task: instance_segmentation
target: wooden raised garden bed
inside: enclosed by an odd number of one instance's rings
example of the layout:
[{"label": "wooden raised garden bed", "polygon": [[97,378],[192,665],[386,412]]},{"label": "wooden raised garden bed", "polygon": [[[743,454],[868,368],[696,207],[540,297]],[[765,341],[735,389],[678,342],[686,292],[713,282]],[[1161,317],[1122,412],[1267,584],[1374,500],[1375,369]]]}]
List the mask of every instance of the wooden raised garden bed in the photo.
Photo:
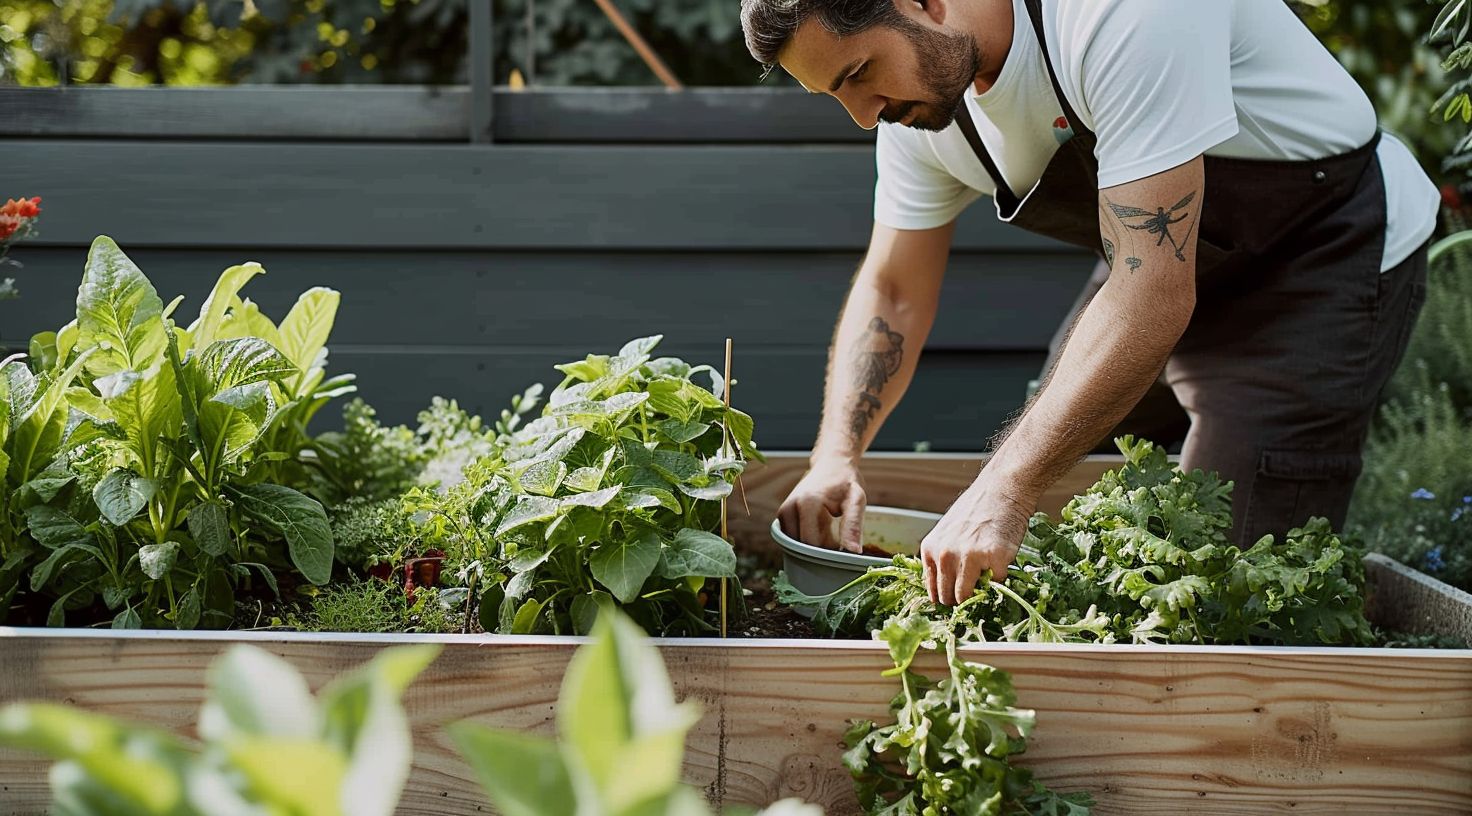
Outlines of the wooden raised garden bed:
[{"label": "wooden raised garden bed", "polygon": [[[1091,791],[1099,814],[1472,813],[1472,651],[1254,647],[1172,647],[993,644],[975,648],[970,657],[1012,672],[1021,705],[1038,711],[1038,726],[1021,761],[1055,789]],[[209,661],[236,641],[261,645],[295,664],[316,688],[390,642],[442,641],[445,651],[405,695],[414,731],[415,766],[400,807],[403,814],[475,814],[490,810],[441,726],[462,719],[550,734],[562,671],[579,641],[544,637],[343,635],[268,632],[128,632],[0,628],[0,703],[22,698],[61,701],[191,734]],[[772,640],[658,640],[678,694],[701,703],[706,715],[690,735],[685,778],[720,803],[764,803],[792,794],[826,806],[832,815],[857,812],[849,780],[839,763],[840,736],[851,718],[884,718],[896,683],[880,674],[892,664],[882,643]],[[1467,637],[1472,626],[1472,598],[1381,558],[1370,558],[1371,618],[1387,626]],[[879,456],[866,463],[871,501],[941,510],[980,461],[972,457]],[[46,763],[0,749],[0,816],[30,816],[47,812]],[[749,473],[745,483],[754,521],[737,532],[744,544],[762,542],[776,502],[801,472],[801,457],[789,454]],[[1081,490],[1117,459],[1086,462],[1075,475]],[[926,655],[921,671],[940,673],[933,655]]]}]

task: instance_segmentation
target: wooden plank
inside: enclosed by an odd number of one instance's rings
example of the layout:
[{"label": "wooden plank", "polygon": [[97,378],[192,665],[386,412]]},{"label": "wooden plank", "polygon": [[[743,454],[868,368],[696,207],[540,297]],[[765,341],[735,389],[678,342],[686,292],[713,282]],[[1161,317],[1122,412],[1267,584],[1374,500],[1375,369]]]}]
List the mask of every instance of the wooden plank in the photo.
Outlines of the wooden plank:
[{"label": "wooden plank", "polygon": [[[1454,814],[1472,811],[1472,653],[1301,648],[1070,646],[988,643],[968,656],[1011,672],[1022,704],[1037,710],[1039,724],[1022,763],[1059,790],[1087,790],[1097,798],[1099,815],[1130,814]],[[192,734],[207,662],[235,641],[260,644],[304,671],[314,689],[389,643],[438,640],[446,650],[405,696],[415,743],[415,765],[399,813],[456,815],[478,813],[485,803],[442,726],[462,719],[551,735],[558,684],[575,643],[572,639],[435,636],[329,636],[276,633],[129,633],[0,629],[5,658],[0,667],[0,702],[19,699],[65,700],[95,710]],[[679,696],[699,702],[706,712],[688,741],[684,778],[718,803],[764,803],[788,795],[803,796],[837,815],[857,812],[837,744],[849,718],[883,718],[895,683],[879,674],[890,663],[882,645],[863,642],[733,641],[665,641],[660,644]],[[41,765],[27,757],[0,750],[0,784],[8,816],[41,815],[47,802]],[[943,669],[928,655],[921,669],[935,676]]]},{"label": "wooden plank", "polygon": [[[10,189],[36,191],[48,201],[42,245],[86,245],[101,231],[125,246],[374,248],[751,249],[852,250],[865,247],[872,230],[873,149],[864,145],[806,146],[509,146],[370,144],[310,144],[7,140],[7,184]],[[1062,245],[999,222],[985,202],[960,218],[956,246],[994,251],[1065,251]]]},{"label": "wooden plank", "polygon": [[873,143],[875,133],[858,128],[839,103],[793,88],[692,88],[677,92],[653,88],[558,88],[499,94],[495,100],[500,113],[495,130],[498,142],[615,143]]},{"label": "wooden plank", "polygon": [[[13,114],[0,119],[0,137],[48,137],[203,139],[271,139],[361,141],[466,141],[474,99],[469,86],[265,86],[240,85],[196,88],[73,86],[50,88],[0,87],[0,108]],[[518,91],[488,87],[488,112],[477,116],[479,127],[496,142],[677,144],[682,143],[873,143],[875,133],[858,128],[838,104],[794,88],[690,88],[674,93],[661,88],[540,88]],[[473,60],[489,69],[489,54]],[[473,29],[491,29],[489,20]]]},{"label": "wooden plank", "polygon": [[1472,646],[1472,594],[1437,580],[1380,554],[1372,553],[1366,557],[1367,574],[1370,590],[1367,599],[1367,614],[1389,630],[1437,635],[1459,639],[1465,645]]},{"label": "wooden plank", "polygon": [[[558,252],[379,252],[125,248],[165,299],[186,295],[178,314],[187,321],[199,308],[221,270],[246,260],[259,261],[267,271],[243,290],[268,315],[281,319],[304,289],[326,285],[344,293],[332,339],[333,345],[554,346],[572,349],[574,358],[598,349],[615,350],[636,332],[660,333],[690,349],[708,348],[707,358],[719,358],[725,337],[735,337],[737,371],[747,351],[776,346],[826,348],[859,258],[858,253]],[[1091,262],[1079,255],[960,252],[953,257],[941,297],[942,306],[926,346],[931,351],[1043,351],[1090,272]],[[4,274],[16,278],[26,300],[0,307],[0,343],[21,346],[35,332],[59,327],[72,317],[87,250],[80,247],[41,247],[28,244],[14,251],[25,267]]]},{"label": "wooden plank", "polygon": [[245,86],[182,88],[125,88],[68,86],[52,88],[0,87],[0,109],[8,113],[0,119],[0,137],[49,137],[193,139],[331,139],[347,141],[464,141],[467,134],[469,92],[466,86]]},{"label": "wooden plank", "polygon": [[[981,454],[953,453],[869,453],[860,461],[869,504],[944,513],[956,497],[972,483],[987,458]],[[740,500],[733,501],[730,525],[733,541],[740,550],[774,559],[780,556],[769,532],[781,504],[808,469],[808,452],[781,451],[767,454],[767,463],[753,463],[742,477],[747,513]],[[1099,455],[1087,457],[1042,496],[1036,509],[1056,515],[1070,499],[1094,484],[1108,470],[1119,467],[1124,461],[1122,456]]]}]

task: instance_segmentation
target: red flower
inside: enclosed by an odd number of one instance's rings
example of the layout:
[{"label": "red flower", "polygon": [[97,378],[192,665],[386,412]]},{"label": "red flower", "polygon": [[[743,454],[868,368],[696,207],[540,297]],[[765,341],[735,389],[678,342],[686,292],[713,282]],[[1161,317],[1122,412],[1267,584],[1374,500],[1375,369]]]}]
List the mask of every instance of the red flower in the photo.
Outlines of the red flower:
[{"label": "red flower", "polygon": [[7,240],[31,221],[38,217],[41,211],[40,205],[41,197],[34,197],[29,199],[9,199],[0,209],[0,242]]}]

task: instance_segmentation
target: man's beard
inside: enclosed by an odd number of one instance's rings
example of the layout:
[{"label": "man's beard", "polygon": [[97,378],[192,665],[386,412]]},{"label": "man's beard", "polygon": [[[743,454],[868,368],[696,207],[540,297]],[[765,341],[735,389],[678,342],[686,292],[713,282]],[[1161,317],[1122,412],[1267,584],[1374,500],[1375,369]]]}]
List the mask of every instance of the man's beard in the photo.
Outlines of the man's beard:
[{"label": "man's beard", "polygon": [[[962,33],[950,34],[925,28],[906,19],[900,26],[901,31],[914,46],[926,90],[931,99],[926,101],[908,101],[892,103],[880,115],[880,120],[926,131],[942,131],[953,123],[958,109],[980,69],[981,56],[974,36]],[[914,121],[902,122],[913,113]]]}]

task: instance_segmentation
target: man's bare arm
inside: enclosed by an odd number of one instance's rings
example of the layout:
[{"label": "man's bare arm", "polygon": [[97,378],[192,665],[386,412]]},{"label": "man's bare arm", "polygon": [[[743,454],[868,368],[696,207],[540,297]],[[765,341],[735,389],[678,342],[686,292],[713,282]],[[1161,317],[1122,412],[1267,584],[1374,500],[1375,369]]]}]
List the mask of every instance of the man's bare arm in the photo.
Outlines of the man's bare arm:
[{"label": "man's bare arm", "polygon": [[[830,353],[822,417],[808,472],[779,510],[782,529],[810,544],[859,551],[861,547],[861,523],[866,500],[858,467],[859,459],[906,390],[912,378],[921,349],[933,324],[953,230],[952,225],[929,230],[904,231],[876,225],[869,251],[854,280],[836,330]],[[835,540],[830,521],[837,516],[843,519],[841,532]]]},{"label": "man's bare arm", "polygon": [[1100,192],[1098,220],[1111,276],[1080,317],[1044,389],[1002,442],[988,467],[1001,471],[1027,495],[1038,496],[1077,462],[1123,419],[1155,380],[1190,321],[1195,305],[1197,228],[1205,191],[1202,163],[1200,158],[1163,173]]},{"label": "man's bare arm", "polygon": [[1204,196],[1203,164],[1199,158],[1152,177],[1101,191],[1099,199],[1100,229],[1112,274],[1081,315],[1043,389],[1002,442],[973,485],[966,490],[921,545],[930,595],[941,603],[957,603],[970,596],[983,570],[1000,579],[1013,559],[1040,495],[1118,424],[1149,388],[1187,327],[1195,307],[1195,263],[1198,223]]},{"label": "man's bare arm", "polygon": [[823,412],[814,457],[857,460],[873,439],[878,429],[903,395],[912,379],[921,348],[934,322],[954,225],[928,230],[904,231],[876,225],[869,251],[856,276],[840,318],[830,350]]}]

